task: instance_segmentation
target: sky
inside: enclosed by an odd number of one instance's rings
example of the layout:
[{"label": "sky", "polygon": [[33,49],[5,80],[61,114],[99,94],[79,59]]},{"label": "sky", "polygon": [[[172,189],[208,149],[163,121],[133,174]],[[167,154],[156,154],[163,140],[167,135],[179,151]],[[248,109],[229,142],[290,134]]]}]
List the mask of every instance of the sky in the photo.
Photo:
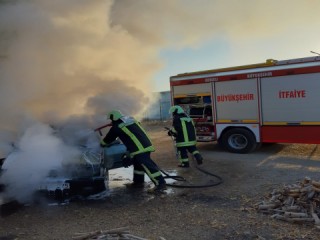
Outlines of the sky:
[{"label": "sky", "polygon": [[[160,49],[159,56],[164,66],[155,74],[155,91],[169,91],[169,77],[181,73],[213,69],[265,62],[268,59],[284,60],[294,58],[317,56],[309,51],[320,53],[320,32],[319,27],[320,21],[317,17],[317,10],[320,6],[320,1],[316,0],[244,0],[208,1],[201,0],[197,1],[172,1],[181,3],[181,8],[176,10],[191,18],[189,22],[182,18],[173,21],[177,29],[184,28],[184,23],[189,27],[182,39],[189,39],[190,35],[194,38],[184,44],[172,43]],[[190,8],[185,6],[190,3]]]},{"label": "sky", "polygon": [[181,73],[265,62],[269,58],[280,60],[312,56],[311,51],[320,52],[320,33],[318,11],[320,7],[320,0],[108,0],[0,0],[0,157],[6,157],[5,166],[7,170],[0,180],[11,185],[11,193],[24,192],[23,197],[27,197],[26,191],[35,186],[53,168],[61,167],[65,161],[76,158],[80,154],[79,145],[85,145],[94,148],[99,147],[99,141],[93,129],[109,122],[105,114],[114,109],[120,110],[126,115],[132,115],[139,118],[157,98],[156,92],[169,91],[169,77]]}]

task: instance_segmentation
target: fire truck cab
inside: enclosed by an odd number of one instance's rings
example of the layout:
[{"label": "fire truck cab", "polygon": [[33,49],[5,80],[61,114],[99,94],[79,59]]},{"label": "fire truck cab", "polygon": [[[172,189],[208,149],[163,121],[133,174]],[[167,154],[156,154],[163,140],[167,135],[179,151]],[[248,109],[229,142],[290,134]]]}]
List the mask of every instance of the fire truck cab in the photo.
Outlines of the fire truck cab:
[{"label": "fire truck cab", "polygon": [[320,144],[320,113],[319,109],[320,95],[320,57],[307,57],[280,61],[269,59],[263,63],[226,68],[180,74],[170,77],[171,99],[173,105],[180,105],[194,120],[196,128],[198,141],[216,141],[228,151],[236,153],[250,153],[263,143],[307,143]]}]

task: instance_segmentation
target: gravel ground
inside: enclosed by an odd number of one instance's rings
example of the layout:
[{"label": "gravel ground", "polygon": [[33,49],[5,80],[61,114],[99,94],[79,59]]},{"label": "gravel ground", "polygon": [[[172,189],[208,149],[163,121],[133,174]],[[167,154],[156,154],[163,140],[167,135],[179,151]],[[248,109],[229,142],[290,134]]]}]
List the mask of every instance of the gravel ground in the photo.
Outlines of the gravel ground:
[{"label": "gravel ground", "polygon": [[[1,217],[0,222],[0,239],[42,239],[71,239],[77,232],[87,232],[112,229],[122,227],[129,227],[130,233],[138,237],[154,240],[162,238],[169,240],[200,239],[204,240],[219,239],[318,239],[319,231],[312,225],[293,224],[271,219],[269,215],[265,215],[256,211],[255,205],[276,188],[299,181],[308,176],[315,180],[319,180],[320,158],[320,151],[317,145],[287,144],[269,144],[250,154],[234,154],[225,152],[213,143],[200,143],[198,147],[204,158],[203,168],[223,178],[223,184],[208,188],[169,188],[167,196],[155,197],[146,193],[146,190],[129,190],[122,186],[114,190],[109,196],[102,200],[80,201],[75,201],[68,204],[51,206],[46,202],[39,202],[30,206],[22,206],[12,213]],[[162,169],[166,171],[178,169],[171,138],[167,136],[163,126],[169,126],[169,123],[144,123],[157,149],[152,156]],[[179,169],[177,174],[186,178],[190,183],[198,185],[212,183],[215,179],[198,171],[193,163],[190,169]]]}]

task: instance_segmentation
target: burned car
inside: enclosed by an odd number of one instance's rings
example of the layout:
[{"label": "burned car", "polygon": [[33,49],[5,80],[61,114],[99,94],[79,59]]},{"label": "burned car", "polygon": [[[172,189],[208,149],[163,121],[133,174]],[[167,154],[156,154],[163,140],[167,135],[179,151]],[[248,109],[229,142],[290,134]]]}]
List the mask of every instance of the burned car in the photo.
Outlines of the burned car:
[{"label": "burned car", "polygon": [[49,175],[39,187],[39,191],[45,193],[50,196],[54,196],[56,198],[63,198],[67,196],[73,196],[77,195],[86,196],[98,193],[104,191],[108,186],[109,177],[108,172],[109,170],[123,167],[122,163],[122,159],[127,153],[126,147],[118,141],[115,142],[104,148],[99,152],[94,152],[89,149],[84,149],[79,162],[76,164],[65,166],[65,170],[63,171],[54,170],[50,171]]},{"label": "burned car", "polygon": [[[115,141],[107,147],[101,148],[97,151],[84,147],[80,148],[81,156],[71,163],[63,165],[62,167],[50,170],[48,176],[39,184],[36,194],[44,195],[58,199],[71,197],[74,196],[87,196],[101,192],[107,189],[108,185],[108,171],[111,169],[119,168],[123,167],[122,163],[122,159],[127,153],[126,147],[119,141]],[[5,160],[4,157],[1,161],[1,170],[0,174],[6,171],[5,166]],[[6,186],[0,184],[0,190],[5,191]]]}]

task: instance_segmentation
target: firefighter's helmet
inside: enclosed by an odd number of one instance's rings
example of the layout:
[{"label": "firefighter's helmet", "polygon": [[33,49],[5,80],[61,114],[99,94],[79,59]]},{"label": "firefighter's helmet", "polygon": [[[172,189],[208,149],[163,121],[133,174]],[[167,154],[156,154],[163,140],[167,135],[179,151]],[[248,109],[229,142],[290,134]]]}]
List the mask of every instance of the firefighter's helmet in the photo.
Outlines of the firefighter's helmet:
[{"label": "firefighter's helmet", "polygon": [[169,110],[169,113],[172,114],[179,114],[184,113],[184,110],[182,109],[183,108],[177,105],[174,105],[176,106],[172,106]]},{"label": "firefighter's helmet", "polygon": [[113,110],[107,114],[109,119],[113,121],[117,121],[118,120],[124,116],[119,110]]}]

